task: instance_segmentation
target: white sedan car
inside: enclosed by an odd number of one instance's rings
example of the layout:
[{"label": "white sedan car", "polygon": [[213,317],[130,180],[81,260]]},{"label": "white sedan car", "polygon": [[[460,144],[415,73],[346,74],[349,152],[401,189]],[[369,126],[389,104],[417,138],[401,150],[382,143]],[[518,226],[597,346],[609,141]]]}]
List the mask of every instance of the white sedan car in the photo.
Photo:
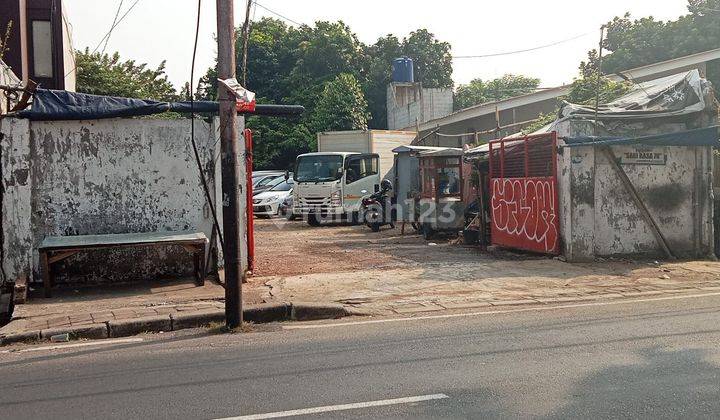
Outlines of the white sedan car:
[{"label": "white sedan car", "polygon": [[294,184],[292,179],[287,179],[289,180],[281,182],[269,190],[259,193],[253,197],[253,214],[259,217],[270,217],[278,214],[280,205],[287,197],[291,196]]}]

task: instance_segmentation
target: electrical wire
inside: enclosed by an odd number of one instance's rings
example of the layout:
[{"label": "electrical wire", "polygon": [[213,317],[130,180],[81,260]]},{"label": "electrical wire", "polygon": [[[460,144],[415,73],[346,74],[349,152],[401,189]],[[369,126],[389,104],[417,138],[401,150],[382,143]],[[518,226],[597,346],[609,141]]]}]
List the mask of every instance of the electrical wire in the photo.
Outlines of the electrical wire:
[{"label": "electrical wire", "polygon": [[[141,0],[136,0],[128,9],[115,23],[100,41],[90,54],[94,54],[99,49],[101,44],[111,35],[113,31],[128,15],[135,7]],[[66,73],[64,77],[66,77],[77,70],[77,63],[70,71]]]},{"label": "electrical wire", "polygon": [[260,7],[268,12],[277,16],[287,21],[296,24],[294,25],[302,26],[303,24],[299,22],[289,18],[283,15],[272,10],[261,4],[256,1],[254,1],[255,5]]},{"label": "electrical wire", "polygon": [[194,124],[195,120],[193,87],[194,73],[199,33],[201,6],[202,0],[198,0],[197,11],[197,17],[194,42],[190,76],[190,82],[188,90],[191,112],[191,141],[194,154],[204,192],[206,200],[211,212],[213,219],[213,227],[215,230],[224,256],[225,254],[225,244],[219,224],[218,218],[215,206],[210,192],[195,138],[195,128]]},{"label": "electrical wire", "polygon": [[492,53],[480,55],[474,55],[454,56],[453,59],[464,59],[483,58],[512,55],[524,53],[534,51],[551,47],[579,39],[594,33],[594,32],[587,32],[576,36],[551,43],[530,48],[518,50],[504,52]]},{"label": "electrical wire", "polygon": [[[124,2],[124,0],[120,0],[119,5],[116,11],[111,28],[115,28],[119,14],[122,8],[122,6]],[[106,36],[105,43],[102,50],[101,55],[104,54],[107,47],[108,41],[109,43],[110,36]]]},{"label": "electrical wire", "polygon": [[99,42],[97,46],[93,49],[93,53],[97,52],[98,49],[105,39],[110,37],[113,31],[128,15],[136,6],[141,0],[136,0],[121,17],[114,23],[109,30],[105,35]]}]

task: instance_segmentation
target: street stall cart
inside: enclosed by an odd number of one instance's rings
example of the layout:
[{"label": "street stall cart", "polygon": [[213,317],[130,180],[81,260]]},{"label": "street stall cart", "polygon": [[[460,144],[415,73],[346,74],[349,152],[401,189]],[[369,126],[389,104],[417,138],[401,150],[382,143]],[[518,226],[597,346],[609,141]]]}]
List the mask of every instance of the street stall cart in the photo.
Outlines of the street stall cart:
[{"label": "street stall cart", "polygon": [[463,198],[462,149],[456,148],[445,148],[441,149],[422,152],[418,155],[421,179],[421,187],[420,196],[415,207],[416,217],[423,235],[425,239],[431,239],[437,232],[456,233],[463,229],[465,205]]}]

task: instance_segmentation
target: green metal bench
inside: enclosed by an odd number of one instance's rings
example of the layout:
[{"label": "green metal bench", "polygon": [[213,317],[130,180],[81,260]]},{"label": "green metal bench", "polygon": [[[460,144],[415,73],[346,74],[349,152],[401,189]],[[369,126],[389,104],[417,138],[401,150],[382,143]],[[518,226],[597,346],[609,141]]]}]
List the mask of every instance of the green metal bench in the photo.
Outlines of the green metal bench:
[{"label": "green metal bench", "polygon": [[41,276],[43,280],[44,292],[45,297],[51,297],[53,280],[52,271],[52,265],[68,258],[78,253],[93,250],[116,248],[147,247],[162,245],[178,245],[190,252],[193,257],[194,271],[197,286],[203,285],[205,280],[204,259],[205,252],[208,242],[206,235],[200,232],[154,232],[150,233],[115,234],[97,235],[61,236],[46,237],[39,248]]}]

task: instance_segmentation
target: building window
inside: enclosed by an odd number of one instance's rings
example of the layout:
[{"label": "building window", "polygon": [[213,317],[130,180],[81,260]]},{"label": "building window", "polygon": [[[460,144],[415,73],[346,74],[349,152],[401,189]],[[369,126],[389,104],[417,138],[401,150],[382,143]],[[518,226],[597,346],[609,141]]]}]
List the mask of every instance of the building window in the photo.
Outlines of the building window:
[{"label": "building window", "polygon": [[32,20],[33,63],[34,77],[53,78],[53,65],[52,42],[52,26],[50,21],[40,20]]}]

